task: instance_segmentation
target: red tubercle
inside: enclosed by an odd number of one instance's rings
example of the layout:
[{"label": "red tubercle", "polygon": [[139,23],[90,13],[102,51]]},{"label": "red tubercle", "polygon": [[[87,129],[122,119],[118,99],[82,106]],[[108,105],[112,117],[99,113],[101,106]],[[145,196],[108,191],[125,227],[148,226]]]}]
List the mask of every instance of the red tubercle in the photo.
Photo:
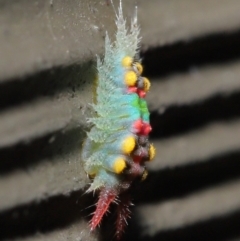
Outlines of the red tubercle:
[{"label": "red tubercle", "polygon": [[140,119],[136,120],[133,124],[133,128],[135,133],[140,133],[142,131],[143,123],[142,119]]},{"label": "red tubercle", "polygon": [[133,128],[135,133],[139,135],[148,136],[149,134],[152,130],[152,128],[150,124],[146,122],[143,122],[142,119],[140,119],[136,120],[133,124]]},{"label": "red tubercle", "polygon": [[143,124],[140,134],[145,136],[149,135],[149,134],[152,130],[152,128],[150,124],[146,122],[143,122]]},{"label": "red tubercle", "polygon": [[138,94],[140,98],[145,98],[146,96],[146,92],[141,89],[139,89],[137,90],[137,94]]},{"label": "red tubercle", "polygon": [[90,222],[90,230],[93,231],[100,223],[104,215],[108,210],[111,203],[117,198],[118,194],[119,193],[115,190],[108,188],[103,188],[100,192],[98,201],[96,205],[96,209],[92,218]]},{"label": "red tubercle", "polygon": [[143,157],[134,155],[133,158],[134,163],[139,163],[137,164],[141,163],[142,159],[142,158]]},{"label": "red tubercle", "polygon": [[127,89],[127,93],[137,93],[138,90],[137,87],[128,87]]},{"label": "red tubercle", "polygon": [[140,89],[135,86],[131,87],[128,87],[127,89],[127,93],[137,93],[140,98],[145,98],[146,96],[146,92],[144,90]]}]

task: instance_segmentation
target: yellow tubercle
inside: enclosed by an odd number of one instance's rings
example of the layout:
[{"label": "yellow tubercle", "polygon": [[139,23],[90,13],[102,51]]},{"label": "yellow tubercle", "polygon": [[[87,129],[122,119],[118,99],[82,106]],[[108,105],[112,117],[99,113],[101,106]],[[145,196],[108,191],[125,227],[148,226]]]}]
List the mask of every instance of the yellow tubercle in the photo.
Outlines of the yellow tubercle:
[{"label": "yellow tubercle", "polygon": [[123,157],[120,157],[116,159],[113,165],[113,171],[118,174],[122,172],[126,167],[126,162]]},{"label": "yellow tubercle", "polygon": [[145,92],[148,92],[150,88],[151,84],[148,78],[144,77],[143,76],[144,86],[143,88]]},{"label": "yellow tubercle", "polygon": [[129,86],[135,86],[137,82],[137,76],[135,72],[133,71],[129,71],[125,74],[125,78],[124,80],[126,85]]},{"label": "yellow tubercle", "polygon": [[126,56],[122,59],[122,63],[123,67],[130,68],[131,67],[133,62],[133,58],[129,56]]},{"label": "yellow tubercle", "polygon": [[149,151],[149,161],[153,160],[153,158],[154,158],[156,154],[156,150],[154,146],[152,145],[154,144],[150,144]]},{"label": "yellow tubercle", "polygon": [[90,179],[94,179],[96,175],[96,173],[89,173],[87,174]]},{"label": "yellow tubercle", "polygon": [[148,174],[148,171],[146,170],[145,169],[142,175],[141,180],[142,181],[143,181],[147,178]]},{"label": "yellow tubercle", "polygon": [[126,138],[125,139],[122,144],[122,150],[124,154],[130,154],[134,149],[136,145],[136,141],[134,137],[135,136],[129,136]]},{"label": "yellow tubercle", "polygon": [[139,73],[139,75],[141,75],[143,71],[143,66],[138,62],[134,63],[134,64],[136,67]]}]

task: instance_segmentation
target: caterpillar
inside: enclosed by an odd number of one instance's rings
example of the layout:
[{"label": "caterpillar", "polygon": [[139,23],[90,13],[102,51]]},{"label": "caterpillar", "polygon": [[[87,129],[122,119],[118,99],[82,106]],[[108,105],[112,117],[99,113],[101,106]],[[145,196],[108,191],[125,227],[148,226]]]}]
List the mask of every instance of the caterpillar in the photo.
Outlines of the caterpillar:
[{"label": "caterpillar", "polygon": [[97,72],[98,74],[92,107],[95,113],[95,115],[87,120],[92,126],[83,144],[81,156],[84,166],[84,170],[92,180],[91,185],[86,192],[98,192],[99,196],[94,213],[90,222],[90,228],[92,232],[100,223],[105,213],[108,211],[110,204],[116,204],[117,219],[116,222],[116,239],[120,239],[127,223],[126,220],[130,217],[131,195],[130,196],[133,185],[146,178],[147,174],[145,163],[152,160],[155,155],[155,149],[153,144],[149,143],[148,135],[152,129],[149,122],[149,113],[145,97],[150,88],[150,82],[146,77],[142,77],[143,67],[139,58],[140,36],[139,38],[140,29],[138,25],[136,15],[131,22],[130,29],[127,28],[126,21],[123,16],[122,5],[121,0],[116,17],[116,24],[117,28],[115,41],[111,42],[107,34],[105,38],[105,55],[103,60],[97,57]]}]

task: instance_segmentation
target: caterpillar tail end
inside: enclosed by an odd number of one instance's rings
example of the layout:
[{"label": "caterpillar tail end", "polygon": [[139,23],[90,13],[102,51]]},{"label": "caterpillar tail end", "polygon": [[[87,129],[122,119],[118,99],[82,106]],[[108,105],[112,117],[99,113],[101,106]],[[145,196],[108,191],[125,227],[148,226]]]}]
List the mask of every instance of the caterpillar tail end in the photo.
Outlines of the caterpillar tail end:
[{"label": "caterpillar tail end", "polygon": [[108,210],[111,203],[115,201],[117,197],[118,193],[117,194],[116,190],[108,188],[103,188],[100,192],[98,201],[96,205],[96,209],[90,222],[90,230],[93,231],[100,223],[103,217]]}]

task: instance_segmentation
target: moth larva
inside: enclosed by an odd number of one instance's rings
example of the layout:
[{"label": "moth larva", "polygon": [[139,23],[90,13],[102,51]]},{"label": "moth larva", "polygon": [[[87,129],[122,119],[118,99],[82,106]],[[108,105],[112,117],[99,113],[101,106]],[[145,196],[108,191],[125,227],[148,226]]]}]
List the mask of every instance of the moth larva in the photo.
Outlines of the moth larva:
[{"label": "moth larva", "polygon": [[90,227],[92,231],[99,225],[104,215],[108,210],[111,203],[116,203],[117,209],[116,236],[119,240],[126,225],[126,220],[130,215],[129,207],[131,204],[131,199],[130,194],[133,183],[145,178],[147,174],[145,167],[145,162],[152,160],[155,155],[155,149],[153,145],[149,143],[148,136],[151,129],[149,122],[149,113],[146,101],[144,98],[150,87],[150,83],[148,79],[141,76],[143,69],[139,56],[139,29],[136,16],[131,23],[130,30],[127,29],[125,19],[123,18],[122,5],[121,0],[116,22],[117,27],[116,40],[112,43],[107,35],[105,41],[105,55],[102,61],[98,56],[97,63],[98,76],[95,97],[95,101],[92,106],[97,115],[89,119],[93,126],[87,134],[87,137],[83,145],[82,156],[85,171],[93,180],[87,192],[95,191],[99,191],[99,197],[94,214],[90,222]]}]

